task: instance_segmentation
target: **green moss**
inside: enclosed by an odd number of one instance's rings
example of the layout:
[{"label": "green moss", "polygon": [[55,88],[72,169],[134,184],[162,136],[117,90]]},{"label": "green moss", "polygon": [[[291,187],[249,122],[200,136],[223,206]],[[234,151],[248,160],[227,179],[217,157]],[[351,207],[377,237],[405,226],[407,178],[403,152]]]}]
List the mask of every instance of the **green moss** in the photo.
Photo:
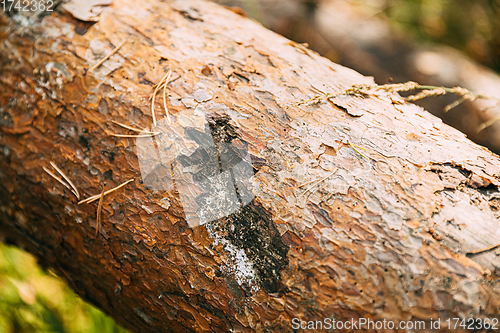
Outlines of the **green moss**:
[{"label": "green moss", "polygon": [[44,272],[37,264],[33,256],[21,250],[0,243],[0,332],[41,332],[82,333],[105,332],[122,333],[129,332],[117,325],[114,320],[80,299],[63,281],[50,272]]}]

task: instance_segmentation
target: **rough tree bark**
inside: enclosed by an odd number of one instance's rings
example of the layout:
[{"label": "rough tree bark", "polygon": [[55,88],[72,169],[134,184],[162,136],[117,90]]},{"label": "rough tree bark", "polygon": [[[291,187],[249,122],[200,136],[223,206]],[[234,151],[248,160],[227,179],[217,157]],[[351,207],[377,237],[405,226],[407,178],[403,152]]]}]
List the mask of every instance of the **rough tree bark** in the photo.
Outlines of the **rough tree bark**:
[{"label": "rough tree bark", "polygon": [[[199,1],[115,0],[92,24],[79,21],[59,5],[54,13],[0,15],[0,104],[0,227],[4,239],[34,253],[45,267],[52,267],[85,299],[97,305],[133,331],[170,332],[209,331],[292,331],[292,318],[308,320],[364,318],[394,320],[424,320],[457,317],[500,317],[499,257],[492,251],[468,257],[466,253],[496,244],[500,238],[499,157],[472,142],[419,107],[403,102],[396,93],[381,91],[354,94],[353,84],[373,84],[371,79],[333,63],[214,3]],[[97,202],[79,205],[71,192],[42,170],[52,162],[56,163],[86,198],[134,178],[133,182],[103,198],[102,231],[95,239]],[[152,127],[149,95],[170,67],[173,72],[167,91],[172,124],[167,122],[160,97],[157,102],[158,127]],[[130,133],[113,124],[111,120],[141,128],[151,128],[162,133],[154,138],[113,138],[112,133]],[[329,93],[348,92],[316,103],[293,104],[316,96],[313,86]],[[126,42],[118,52],[92,73],[88,69],[125,38]],[[78,17],[86,10],[66,8]]]}]

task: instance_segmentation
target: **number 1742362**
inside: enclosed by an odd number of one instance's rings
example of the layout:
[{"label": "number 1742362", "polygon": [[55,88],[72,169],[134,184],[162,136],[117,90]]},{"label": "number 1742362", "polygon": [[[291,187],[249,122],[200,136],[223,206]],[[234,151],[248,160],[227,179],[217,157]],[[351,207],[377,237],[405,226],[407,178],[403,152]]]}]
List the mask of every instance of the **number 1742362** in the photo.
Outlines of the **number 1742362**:
[{"label": "number 1742362", "polygon": [[446,324],[448,329],[458,329],[460,328],[470,330],[480,330],[484,329],[489,330],[498,330],[499,328],[498,323],[499,325],[499,320],[496,318],[489,319],[489,318],[482,319],[480,318],[450,318],[446,320]]},{"label": "number 1742362", "polygon": [[1,3],[2,9],[7,12],[14,11],[32,11],[30,12],[39,11],[53,11],[54,4],[53,0],[2,0]]}]

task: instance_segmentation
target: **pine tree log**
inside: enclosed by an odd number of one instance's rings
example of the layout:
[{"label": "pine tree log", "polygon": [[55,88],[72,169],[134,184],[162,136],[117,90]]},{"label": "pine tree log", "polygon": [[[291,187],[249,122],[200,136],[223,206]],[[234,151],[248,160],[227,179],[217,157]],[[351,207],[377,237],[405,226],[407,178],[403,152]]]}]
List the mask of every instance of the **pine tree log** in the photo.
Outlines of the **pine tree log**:
[{"label": "pine tree log", "polygon": [[[202,1],[115,0],[98,15],[94,9],[58,4],[53,12],[1,14],[0,19],[0,228],[3,240],[31,251],[44,267],[51,267],[83,298],[105,310],[126,327],[138,332],[290,332],[297,318],[305,321],[329,319],[352,320],[423,321],[428,329],[431,320],[454,318],[500,318],[500,258],[494,250],[472,254],[500,242],[500,158],[417,106],[403,101],[395,91],[356,92],[355,85],[373,84],[373,80],[332,62],[214,3]],[[91,203],[80,203],[74,194],[42,169],[53,170],[51,162],[60,168],[85,199],[133,179],[129,184]],[[170,68],[172,75],[165,91],[168,114],[163,107],[163,88],[157,93],[155,127],[149,97]],[[113,122],[161,133],[152,137],[143,131],[140,138],[117,137],[112,134],[134,134]],[[89,69],[124,40],[118,51],[94,70]],[[334,98],[298,103],[318,96],[318,90],[335,94]]]}]

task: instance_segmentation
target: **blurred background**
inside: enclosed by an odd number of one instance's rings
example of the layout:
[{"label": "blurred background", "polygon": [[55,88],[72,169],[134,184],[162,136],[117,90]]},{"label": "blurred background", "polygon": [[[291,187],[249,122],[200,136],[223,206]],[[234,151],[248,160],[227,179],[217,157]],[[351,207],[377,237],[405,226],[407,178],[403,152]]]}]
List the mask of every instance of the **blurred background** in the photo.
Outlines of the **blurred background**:
[{"label": "blurred background", "polygon": [[0,333],[26,333],[30,332],[59,333],[124,333],[129,332],[116,324],[113,319],[107,316],[97,309],[81,300],[62,280],[49,271],[44,271],[37,265],[36,260],[33,256],[17,248],[0,243]]},{"label": "blurred background", "polygon": [[[500,98],[500,27],[500,0],[271,0],[213,0],[220,4],[232,7],[234,11],[253,18],[272,30],[299,43],[307,43],[311,49],[332,60],[368,76],[373,76],[378,84],[403,82],[411,80],[422,84],[452,87],[459,86],[495,97]],[[0,332],[118,332],[127,332],[98,310],[80,300],[62,281],[49,271],[43,271],[32,256],[20,250],[0,243]],[[500,123],[493,123],[500,115],[500,109],[494,100],[486,101],[466,102],[446,113],[444,107],[455,100],[456,96],[446,96],[426,99],[418,103],[478,143],[486,146],[496,153],[500,153]],[[479,126],[487,121],[495,124],[479,132]]]}]

